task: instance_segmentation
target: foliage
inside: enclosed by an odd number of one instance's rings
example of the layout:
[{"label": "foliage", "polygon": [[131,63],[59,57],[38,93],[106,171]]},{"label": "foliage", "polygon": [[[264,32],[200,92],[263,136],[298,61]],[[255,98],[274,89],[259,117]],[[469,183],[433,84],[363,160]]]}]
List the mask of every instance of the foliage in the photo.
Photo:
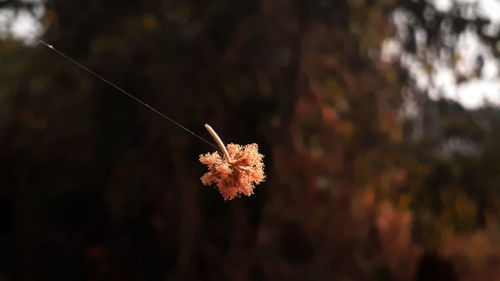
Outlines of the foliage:
[{"label": "foliage", "polygon": [[[434,25],[425,14],[430,1],[365,0],[263,1],[68,1],[56,0],[47,2],[45,40],[201,135],[203,123],[212,123],[227,142],[257,143],[265,156],[266,178],[252,196],[225,201],[212,189],[201,185],[198,178],[205,172],[195,156],[206,152],[207,146],[43,48],[8,39],[0,41],[0,155],[2,167],[0,198],[2,229],[0,235],[0,279],[53,280],[271,280],[479,280],[499,278],[500,258],[498,246],[500,197],[498,193],[500,121],[498,108],[490,107],[470,111],[449,100],[432,101],[423,94],[421,115],[412,120],[404,115],[402,94],[413,86],[399,61],[385,62],[379,58],[383,42],[396,32],[389,19],[395,10],[403,9],[418,18],[409,28],[423,27],[429,35],[429,50],[445,37],[436,21],[451,17],[454,22],[471,21],[454,12],[434,12]],[[406,53],[414,51],[411,42],[404,45]]]}]

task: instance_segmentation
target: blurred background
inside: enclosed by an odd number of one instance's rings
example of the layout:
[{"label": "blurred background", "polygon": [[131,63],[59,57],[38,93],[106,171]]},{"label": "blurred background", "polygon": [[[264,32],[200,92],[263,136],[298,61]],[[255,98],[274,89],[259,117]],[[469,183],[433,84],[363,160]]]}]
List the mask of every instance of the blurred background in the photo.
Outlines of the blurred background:
[{"label": "blurred background", "polygon": [[[499,77],[500,35],[500,0],[216,0],[208,1],[166,0],[126,1],[0,0],[0,281],[13,280],[500,280],[500,81]],[[203,186],[199,179],[207,169],[198,162],[199,155],[215,150],[37,43],[41,38],[209,140],[203,124],[210,123],[226,143],[257,143],[265,157],[267,180],[256,188],[254,196],[225,201],[214,187]]]}]

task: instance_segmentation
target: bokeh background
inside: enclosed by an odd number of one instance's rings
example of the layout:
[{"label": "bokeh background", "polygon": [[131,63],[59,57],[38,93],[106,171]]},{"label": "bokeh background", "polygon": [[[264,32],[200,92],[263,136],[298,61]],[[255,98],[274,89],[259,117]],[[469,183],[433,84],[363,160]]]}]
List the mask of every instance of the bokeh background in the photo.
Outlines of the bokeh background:
[{"label": "bokeh background", "polygon": [[[48,1],[0,0],[0,280],[449,280],[500,280],[500,126],[498,60],[500,53],[500,0],[246,0]],[[37,43],[39,37],[204,137],[211,138],[202,126],[209,122],[227,143],[258,143],[265,158],[267,181],[256,188],[254,195],[225,202],[215,188],[203,186],[199,179],[207,169],[198,162],[199,154],[215,150]]]}]

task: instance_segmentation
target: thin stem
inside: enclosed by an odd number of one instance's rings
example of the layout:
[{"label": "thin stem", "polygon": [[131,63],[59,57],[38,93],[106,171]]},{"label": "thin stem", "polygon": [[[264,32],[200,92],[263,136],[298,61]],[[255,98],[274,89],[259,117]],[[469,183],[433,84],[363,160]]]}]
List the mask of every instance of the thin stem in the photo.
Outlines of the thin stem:
[{"label": "thin stem", "polygon": [[222,151],[226,160],[228,163],[232,163],[231,157],[230,156],[224,144],[220,138],[210,125],[206,124],[205,123],[205,127],[214,139]]}]

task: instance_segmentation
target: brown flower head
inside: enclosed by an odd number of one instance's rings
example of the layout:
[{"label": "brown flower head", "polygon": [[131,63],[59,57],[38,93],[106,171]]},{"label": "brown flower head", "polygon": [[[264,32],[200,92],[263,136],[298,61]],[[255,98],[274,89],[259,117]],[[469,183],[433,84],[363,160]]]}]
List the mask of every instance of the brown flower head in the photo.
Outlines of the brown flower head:
[{"label": "brown flower head", "polygon": [[255,143],[243,146],[236,144],[231,144],[227,145],[227,149],[217,135],[209,125],[204,125],[212,135],[223,152],[223,156],[218,152],[208,153],[200,156],[200,162],[208,166],[209,171],[202,176],[201,180],[204,185],[209,185],[216,183],[222,196],[226,200],[230,200],[241,194],[248,196],[252,195],[254,187],[265,180],[264,169],[264,165],[262,160],[264,156],[258,152],[258,145]]}]

